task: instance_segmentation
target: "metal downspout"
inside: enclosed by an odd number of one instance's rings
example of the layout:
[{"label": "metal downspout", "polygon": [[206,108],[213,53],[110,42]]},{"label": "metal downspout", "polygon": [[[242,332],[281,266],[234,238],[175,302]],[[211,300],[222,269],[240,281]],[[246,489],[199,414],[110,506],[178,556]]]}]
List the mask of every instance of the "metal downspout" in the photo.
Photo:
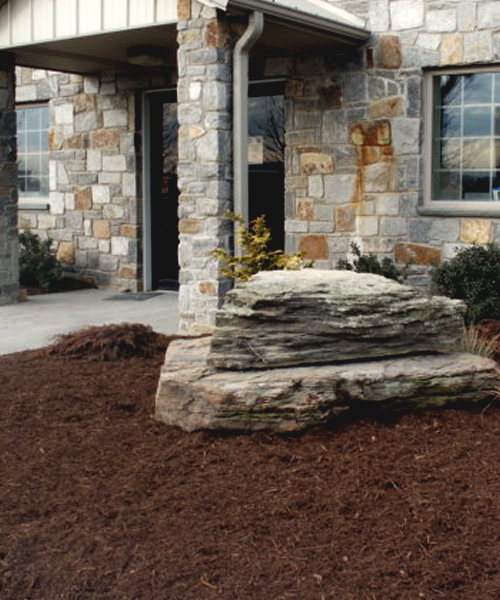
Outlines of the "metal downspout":
[{"label": "metal downspout", "polygon": [[233,57],[233,199],[233,209],[236,214],[240,214],[244,217],[245,223],[248,223],[249,214],[248,199],[248,77],[249,55],[250,50],[262,34],[264,27],[264,15],[260,12],[254,12],[250,15],[247,29],[235,45]]}]

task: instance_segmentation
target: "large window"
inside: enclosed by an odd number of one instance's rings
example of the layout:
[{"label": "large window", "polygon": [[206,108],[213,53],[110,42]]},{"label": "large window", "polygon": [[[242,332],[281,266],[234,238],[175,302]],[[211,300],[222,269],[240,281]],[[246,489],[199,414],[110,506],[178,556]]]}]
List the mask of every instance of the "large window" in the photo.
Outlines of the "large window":
[{"label": "large window", "polygon": [[49,116],[48,106],[44,105],[34,105],[17,107],[18,168],[18,186],[20,199],[25,201],[47,199],[49,195],[49,167],[48,138]]},{"label": "large window", "polygon": [[430,74],[430,91],[432,107],[431,128],[428,133],[431,162],[427,184],[428,207],[436,206],[467,209],[472,213],[475,209],[500,211],[500,72],[486,71],[443,73]]}]

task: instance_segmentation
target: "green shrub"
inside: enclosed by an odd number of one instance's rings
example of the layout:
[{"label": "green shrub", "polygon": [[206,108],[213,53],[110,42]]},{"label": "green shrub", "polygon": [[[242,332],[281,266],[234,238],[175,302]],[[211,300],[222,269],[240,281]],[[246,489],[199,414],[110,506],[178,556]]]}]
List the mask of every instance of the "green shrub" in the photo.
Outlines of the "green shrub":
[{"label": "green shrub", "polygon": [[39,288],[45,291],[50,290],[51,287],[62,278],[63,270],[62,266],[57,259],[54,252],[51,247],[52,243],[51,239],[43,240],[37,235],[28,231],[20,234],[20,283],[22,287],[26,287]]},{"label": "green shrub", "polygon": [[484,319],[500,319],[500,247],[496,244],[490,244],[486,246],[475,245],[458,250],[455,257],[433,268],[432,273],[432,279],[440,293],[448,297],[465,300],[467,307],[465,318],[467,324],[475,324]]},{"label": "green shrub", "polygon": [[265,216],[263,215],[246,225],[242,216],[229,213],[226,215],[232,220],[240,224],[237,234],[237,244],[242,250],[241,254],[233,256],[224,248],[218,247],[214,253],[215,257],[223,263],[219,275],[235,280],[247,281],[253,274],[261,271],[282,270],[296,270],[313,266],[313,261],[305,261],[305,253],[302,252],[287,256],[282,250],[270,250],[271,233],[265,222]]},{"label": "green shrub", "polygon": [[336,268],[340,270],[349,270],[361,273],[371,273],[381,275],[387,278],[400,282],[405,278],[405,274],[403,270],[398,269],[390,258],[383,258],[381,261],[374,253],[362,254],[357,244],[351,242],[351,250],[355,257],[352,263],[345,259],[342,259],[337,262]]}]

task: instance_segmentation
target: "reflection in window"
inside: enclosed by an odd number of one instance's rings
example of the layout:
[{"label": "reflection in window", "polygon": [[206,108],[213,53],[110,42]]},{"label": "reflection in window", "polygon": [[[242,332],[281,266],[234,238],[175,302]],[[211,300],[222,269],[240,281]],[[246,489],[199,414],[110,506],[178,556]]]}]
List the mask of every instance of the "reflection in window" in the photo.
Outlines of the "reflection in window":
[{"label": "reflection in window", "polygon": [[434,77],[433,94],[434,98],[432,154],[432,200],[494,201],[493,189],[500,187],[500,72],[482,72],[456,75],[441,75]]},{"label": "reflection in window", "polygon": [[49,168],[48,141],[49,113],[48,106],[17,107],[17,121],[18,185],[20,198],[40,198],[49,196]]},{"label": "reflection in window", "polygon": [[249,133],[250,139],[254,138],[261,141],[262,149],[262,159],[257,162],[266,163],[282,163],[284,160],[284,117],[283,96],[265,96],[249,98]]}]

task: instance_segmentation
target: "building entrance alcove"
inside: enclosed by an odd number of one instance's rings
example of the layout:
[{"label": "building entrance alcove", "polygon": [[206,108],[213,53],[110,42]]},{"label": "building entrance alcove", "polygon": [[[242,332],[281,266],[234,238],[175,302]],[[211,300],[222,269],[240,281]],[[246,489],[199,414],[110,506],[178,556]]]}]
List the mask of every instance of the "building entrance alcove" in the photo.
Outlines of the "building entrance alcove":
[{"label": "building entrance alcove", "polygon": [[178,289],[179,274],[178,251],[179,236],[178,223],[178,202],[179,194],[177,182],[178,147],[178,128],[176,91],[171,90],[145,93],[145,162],[144,166],[145,184],[145,229],[144,233],[145,247],[145,289]]}]

